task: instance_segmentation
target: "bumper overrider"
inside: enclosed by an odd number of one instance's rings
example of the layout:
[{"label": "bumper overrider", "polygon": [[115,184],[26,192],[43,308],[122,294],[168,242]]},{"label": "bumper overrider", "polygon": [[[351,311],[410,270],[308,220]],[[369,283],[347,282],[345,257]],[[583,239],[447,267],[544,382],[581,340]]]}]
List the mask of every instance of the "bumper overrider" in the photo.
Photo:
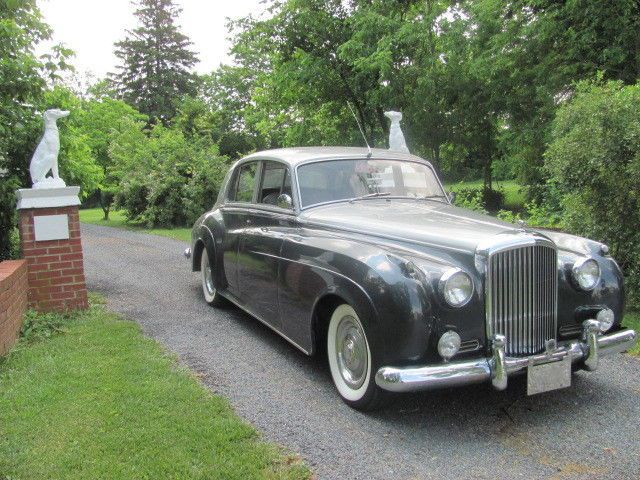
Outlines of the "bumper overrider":
[{"label": "bumper overrider", "polygon": [[509,376],[525,372],[530,365],[534,366],[564,360],[569,356],[572,363],[583,362],[585,369],[590,371],[597,370],[600,357],[626,351],[635,344],[637,336],[635,330],[625,329],[609,334],[600,334],[598,320],[586,320],[583,324],[582,339],[565,342],[558,344],[554,341],[548,341],[546,351],[542,353],[526,357],[506,357],[505,352],[506,338],[502,335],[495,335],[492,340],[492,357],[460,361],[452,361],[430,366],[412,367],[382,367],[376,372],[375,380],[378,386],[385,390],[396,392],[404,392],[420,390],[437,389],[470,384],[489,382],[498,390],[505,390]]}]

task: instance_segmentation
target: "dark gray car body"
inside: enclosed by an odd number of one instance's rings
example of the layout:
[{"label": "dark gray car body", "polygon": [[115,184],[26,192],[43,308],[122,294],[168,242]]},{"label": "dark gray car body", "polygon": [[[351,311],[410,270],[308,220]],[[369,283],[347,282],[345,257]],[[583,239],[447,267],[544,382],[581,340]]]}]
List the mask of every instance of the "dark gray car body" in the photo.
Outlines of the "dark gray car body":
[{"label": "dark gray car body", "polygon": [[[623,281],[621,271],[600,243],[556,232],[524,229],[488,216],[453,206],[446,200],[379,198],[329,203],[301,209],[296,174],[298,166],[310,162],[367,157],[367,149],[341,147],[288,149],[261,152],[242,159],[231,168],[216,204],[194,224],[192,236],[192,269],[200,270],[201,252],[206,248],[213,268],[215,286],[219,293],[269,326],[307,354],[312,354],[320,347],[325,310],[340,301],[354,306],[365,327],[377,367],[383,365],[405,366],[431,364],[442,361],[437,352],[437,340],[444,331],[454,330],[460,335],[463,347],[455,359],[491,354],[485,319],[485,272],[478,260],[479,246],[496,238],[519,238],[532,235],[550,240],[558,248],[557,340],[580,338],[582,322],[606,305],[615,312],[616,323],[610,332],[618,331],[623,312]],[[290,210],[268,205],[230,202],[226,198],[227,187],[240,164],[255,161],[274,160],[286,164],[291,173],[294,208]],[[461,308],[450,308],[438,294],[437,287],[441,274],[452,267],[458,267],[472,276],[475,287],[473,298]],[[587,256],[597,259],[601,271],[601,280],[593,291],[581,291],[572,285],[571,269],[577,260]],[[415,156],[383,150],[372,150],[373,158],[429,163]]]}]

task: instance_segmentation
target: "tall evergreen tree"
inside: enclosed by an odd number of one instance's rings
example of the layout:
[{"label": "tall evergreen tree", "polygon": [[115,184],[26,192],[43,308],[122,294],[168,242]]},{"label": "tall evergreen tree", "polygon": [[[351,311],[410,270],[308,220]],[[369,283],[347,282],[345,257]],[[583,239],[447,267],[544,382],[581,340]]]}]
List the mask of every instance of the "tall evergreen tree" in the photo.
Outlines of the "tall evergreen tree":
[{"label": "tall evergreen tree", "polygon": [[115,44],[115,54],[122,61],[114,78],[120,94],[124,100],[149,117],[152,123],[162,122],[166,125],[176,113],[176,103],[184,94],[195,94],[194,75],[189,71],[198,61],[197,56],[190,48],[192,44],[188,37],[179,31],[176,20],[182,10],[171,0],[138,0],[135,13],[140,25],[133,30],[127,30],[127,38]]}]

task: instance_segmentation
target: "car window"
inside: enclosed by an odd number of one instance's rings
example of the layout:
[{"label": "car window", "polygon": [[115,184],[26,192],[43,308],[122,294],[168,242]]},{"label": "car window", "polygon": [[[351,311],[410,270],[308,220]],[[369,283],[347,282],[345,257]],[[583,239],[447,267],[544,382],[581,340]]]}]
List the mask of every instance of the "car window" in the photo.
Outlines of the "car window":
[{"label": "car window", "polygon": [[235,194],[231,197],[234,201],[243,202],[251,202],[253,199],[253,194],[255,185],[257,165],[257,161],[245,164],[240,167]]},{"label": "car window", "polygon": [[287,167],[283,163],[268,161],[263,162],[262,179],[258,203],[273,205],[277,205],[277,200],[281,193],[286,193],[291,195],[291,182]]},{"label": "car window", "polygon": [[316,162],[300,166],[298,170],[298,182],[300,190],[302,207],[330,201],[348,199],[374,194],[384,194],[390,196],[410,197],[414,198],[435,196],[444,198],[444,193],[432,169],[423,163],[397,160],[354,159],[352,160],[336,160]]}]

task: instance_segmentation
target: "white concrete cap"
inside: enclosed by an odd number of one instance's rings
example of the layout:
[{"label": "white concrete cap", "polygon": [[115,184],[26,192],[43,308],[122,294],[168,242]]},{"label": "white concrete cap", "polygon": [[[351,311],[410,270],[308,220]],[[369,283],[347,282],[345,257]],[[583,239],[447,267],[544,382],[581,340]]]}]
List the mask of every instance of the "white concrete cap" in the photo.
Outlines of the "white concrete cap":
[{"label": "white concrete cap", "polygon": [[16,209],[51,208],[69,206],[80,205],[79,193],[80,187],[76,186],[69,186],[71,187],[43,189],[45,188],[33,189],[20,189],[16,191],[17,203]]}]

